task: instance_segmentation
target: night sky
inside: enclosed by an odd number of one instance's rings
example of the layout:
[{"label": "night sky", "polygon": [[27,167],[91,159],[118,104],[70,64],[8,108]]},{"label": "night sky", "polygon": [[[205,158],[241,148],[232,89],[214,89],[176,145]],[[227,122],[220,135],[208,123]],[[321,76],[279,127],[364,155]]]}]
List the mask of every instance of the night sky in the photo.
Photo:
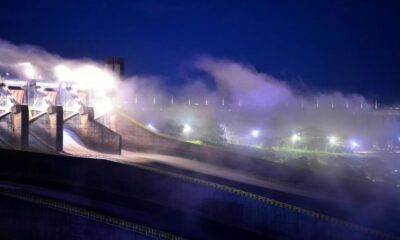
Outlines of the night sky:
[{"label": "night sky", "polygon": [[398,92],[400,88],[400,1],[231,1],[159,1],[147,0],[139,1],[127,0],[103,1],[66,1],[44,0],[30,1],[2,0],[0,8],[0,38],[16,44],[26,43],[40,46],[48,51],[70,58],[89,57],[100,61],[110,56],[121,56],[125,58],[127,74],[157,75],[166,77],[165,84],[180,85],[186,81],[182,69],[189,62],[198,55],[208,55],[218,58],[224,58],[252,65],[259,71],[268,73],[286,81],[295,87],[324,92],[337,90],[347,93],[360,93],[369,98],[377,98],[387,103],[398,102]]}]

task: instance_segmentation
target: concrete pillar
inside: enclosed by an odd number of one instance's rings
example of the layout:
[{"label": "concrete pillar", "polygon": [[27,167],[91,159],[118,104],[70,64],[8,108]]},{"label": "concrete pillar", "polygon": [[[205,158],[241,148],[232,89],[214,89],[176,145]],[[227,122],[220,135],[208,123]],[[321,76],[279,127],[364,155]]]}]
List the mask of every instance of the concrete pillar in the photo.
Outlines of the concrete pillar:
[{"label": "concrete pillar", "polygon": [[88,120],[90,121],[94,121],[94,108],[92,107],[88,107]]},{"label": "concrete pillar", "polygon": [[56,151],[61,152],[63,151],[63,127],[64,123],[63,118],[63,107],[61,106],[57,106],[56,109],[56,119],[57,117],[56,124]]},{"label": "concrete pillar", "polygon": [[28,105],[21,105],[21,146],[22,150],[28,150],[29,146],[29,109]]}]

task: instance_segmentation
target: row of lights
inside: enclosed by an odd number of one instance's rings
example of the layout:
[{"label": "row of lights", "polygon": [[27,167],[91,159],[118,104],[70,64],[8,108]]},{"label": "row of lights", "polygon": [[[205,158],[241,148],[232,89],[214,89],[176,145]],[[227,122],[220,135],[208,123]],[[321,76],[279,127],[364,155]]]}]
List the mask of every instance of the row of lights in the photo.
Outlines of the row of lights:
[{"label": "row of lights", "polygon": [[[293,146],[302,140],[302,138],[299,133],[293,133],[290,138],[292,145]],[[338,139],[335,135],[331,135],[327,137],[329,145],[333,147],[337,145],[338,143]],[[193,132],[193,128],[188,124],[186,122],[183,126],[183,128],[182,133],[187,136]],[[251,130],[250,135],[254,138],[258,138],[260,135],[260,130],[256,129],[252,129],[254,130]],[[359,147],[358,141],[352,140],[349,143],[350,148],[353,150]],[[148,125],[147,123],[147,128],[152,131],[158,131],[154,126],[153,124],[149,123]]]},{"label": "row of lights", "polygon": [[[330,146],[333,147],[338,145],[339,144],[339,140],[336,136],[332,135],[328,136],[327,135],[327,140]],[[297,143],[302,141],[302,138],[300,134],[299,133],[295,133],[291,135],[290,140],[293,146]],[[355,140],[350,140],[348,143],[348,147],[349,145],[350,149],[354,150],[360,147],[360,144]],[[251,131],[251,136],[255,138],[259,137],[260,133],[260,131],[255,129]],[[400,138],[399,136],[399,140],[400,142]]]},{"label": "row of lights", "polygon": [[[329,145],[329,146],[334,147],[339,145],[339,139],[337,136],[333,135],[329,135],[328,137],[327,135],[327,141]],[[292,147],[296,146],[295,145],[303,140],[303,137],[299,134],[301,133],[295,133],[290,136],[290,140],[292,144]],[[186,122],[183,126],[182,133],[183,135],[188,136],[193,132],[193,130],[192,126],[187,123]],[[360,146],[359,142],[353,139],[352,139],[350,140],[349,140],[347,145],[351,150],[355,150],[359,148]],[[262,132],[258,129],[254,129],[250,131],[250,135],[254,138],[256,138],[260,137],[261,133]],[[159,130],[152,124],[150,123],[145,126],[149,129],[149,130],[157,132]],[[400,137],[398,139],[400,142]]]}]

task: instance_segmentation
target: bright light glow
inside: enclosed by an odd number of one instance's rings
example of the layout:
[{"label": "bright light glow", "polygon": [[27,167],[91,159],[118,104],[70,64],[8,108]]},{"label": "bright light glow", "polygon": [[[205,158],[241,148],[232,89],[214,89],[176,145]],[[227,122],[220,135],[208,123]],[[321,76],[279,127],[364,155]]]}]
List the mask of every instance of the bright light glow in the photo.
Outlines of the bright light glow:
[{"label": "bright light glow", "polygon": [[358,142],[354,140],[351,140],[350,143],[350,148],[353,149],[358,148],[360,146]]},{"label": "bright light glow", "polygon": [[147,123],[147,128],[153,131],[157,131],[157,129],[152,125],[154,124],[149,123],[148,125]]},{"label": "bright light glow", "polygon": [[35,78],[35,77],[37,74],[35,69],[31,63],[29,62],[25,62],[23,63],[19,63],[18,66],[21,67],[24,74],[26,78],[31,79]]},{"label": "bright light glow", "polygon": [[4,83],[9,86],[9,85],[22,87],[26,85],[27,83],[28,82],[17,80],[4,80]]},{"label": "bright light glow", "polygon": [[37,83],[37,86],[43,88],[41,89],[48,88],[57,88],[61,85],[59,83],[55,82],[40,82],[42,83]]},{"label": "bright light glow", "polygon": [[293,143],[295,143],[301,140],[301,138],[299,134],[297,132],[295,135],[294,133],[291,137],[292,144]]},{"label": "bright light glow", "polygon": [[56,76],[57,80],[62,81],[72,81],[72,73],[70,69],[66,66],[61,64],[54,67],[54,75]]},{"label": "bright light glow", "polygon": [[251,133],[252,137],[257,138],[259,136],[260,132],[261,131],[255,129],[251,131]]},{"label": "bright light glow", "polygon": [[192,127],[188,124],[184,124],[183,133],[185,134],[189,134],[193,131]]},{"label": "bright light glow", "polygon": [[31,68],[27,68],[29,69],[25,69],[24,72],[25,76],[30,79],[33,79],[35,75],[35,71]]},{"label": "bright light glow", "polygon": [[114,87],[115,85],[115,79],[109,74],[104,71],[98,67],[91,65],[87,65],[80,68],[75,72],[74,77],[76,77],[76,81],[78,81],[84,84],[88,85],[88,87],[98,89],[110,89]]},{"label": "bright light glow", "polygon": [[85,65],[77,67],[72,69],[64,65],[59,65],[55,66],[53,70],[54,74],[59,81],[69,81],[77,83],[82,89],[86,89],[105,90],[109,90],[115,87],[116,83],[116,79],[110,74],[98,67],[94,65]]},{"label": "bright light glow", "polygon": [[97,100],[94,105],[94,109],[98,112],[102,114],[105,114],[111,112],[113,109],[113,105],[112,101],[108,98],[102,98]]},{"label": "bright light glow", "polygon": [[72,103],[72,107],[70,108],[74,111],[72,112],[79,112],[79,110],[81,106],[78,102],[79,101],[73,101]]},{"label": "bright light glow", "polygon": [[328,140],[330,145],[332,146],[336,145],[338,141],[336,136],[328,136]]},{"label": "bright light glow", "polygon": [[54,66],[53,70],[54,76],[66,86],[65,83],[68,82],[69,84],[74,83],[73,85],[77,90],[86,91],[90,89],[92,95],[91,100],[95,109],[95,111],[103,114],[112,111],[113,107],[113,103],[109,97],[109,93],[115,89],[117,82],[113,75],[107,72],[99,67],[95,65],[90,64],[75,66],[68,66],[61,64]]}]

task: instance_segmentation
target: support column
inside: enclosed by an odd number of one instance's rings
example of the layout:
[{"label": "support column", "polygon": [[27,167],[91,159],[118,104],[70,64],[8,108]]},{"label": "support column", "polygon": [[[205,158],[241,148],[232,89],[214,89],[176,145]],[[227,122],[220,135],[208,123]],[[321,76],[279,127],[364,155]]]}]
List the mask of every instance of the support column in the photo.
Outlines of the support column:
[{"label": "support column", "polygon": [[88,112],[88,120],[90,121],[94,121],[94,108],[93,107],[89,107],[87,108]]},{"label": "support column", "polygon": [[24,150],[28,150],[29,146],[29,110],[28,105],[21,105],[20,108],[21,112],[17,114],[20,114],[20,120],[21,120],[19,124],[20,124],[21,134],[21,149]]},{"label": "support column", "polygon": [[56,151],[61,152],[63,151],[63,127],[64,123],[63,118],[63,107],[61,106],[57,106],[56,109],[56,119],[57,117],[56,124]]}]

